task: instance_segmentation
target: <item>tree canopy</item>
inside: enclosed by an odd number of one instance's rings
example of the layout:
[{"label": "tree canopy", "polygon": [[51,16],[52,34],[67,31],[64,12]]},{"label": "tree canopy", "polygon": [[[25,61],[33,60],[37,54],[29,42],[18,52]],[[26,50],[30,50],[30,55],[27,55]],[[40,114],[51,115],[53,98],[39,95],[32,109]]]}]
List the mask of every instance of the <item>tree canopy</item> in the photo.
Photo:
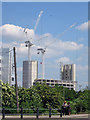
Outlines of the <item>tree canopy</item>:
[{"label": "tree canopy", "polygon": [[[18,90],[18,96],[19,104],[19,108],[23,107],[24,108],[32,109],[36,109],[38,106],[40,110],[41,108],[46,109],[47,109],[51,107],[53,109],[60,109],[62,105],[65,100],[68,102],[69,101],[71,105],[71,109],[72,113],[75,113],[88,111],[88,94],[89,90],[87,89],[86,89],[82,91],[77,92],[73,90],[69,90],[68,88],[63,88],[65,87],[59,86],[57,85],[53,87],[49,86],[45,83],[40,84],[40,83],[35,84],[37,85],[30,87],[32,88],[27,88],[29,89],[19,87]],[[16,108],[16,98],[15,87],[13,86],[9,86],[9,84],[6,84],[2,83],[2,106],[6,108]]]}]

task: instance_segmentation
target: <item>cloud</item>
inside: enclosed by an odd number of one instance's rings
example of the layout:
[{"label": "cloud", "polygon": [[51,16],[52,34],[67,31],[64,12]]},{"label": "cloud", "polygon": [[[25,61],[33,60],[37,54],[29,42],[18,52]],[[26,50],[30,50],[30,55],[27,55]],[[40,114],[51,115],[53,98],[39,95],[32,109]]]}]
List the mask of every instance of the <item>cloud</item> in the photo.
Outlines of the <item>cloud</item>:
[{"label": "cloud", "polygon": [[76,67],[78,72],[79,71],[87,71],[88,69],[88,65],[82,66],[83,65],[77,65]]},{"label": "cloud", "polygon": [[19,54],[23,53],[23,55],[26,54],[27,50],[27,46],[26,48],[24,43],[22,43],[22,45],[21,43],[19,47],[17,47],[17,50],[18,54],[21,53]]},{"label": "cloud", "polygon": [[40,41],[39,42],[39,48],[42,47],[42,48],[46,48],[46,56],[49,57],[54,57],[59,55],[59,56],[64,54],[65,51],[73,51],[80,50],[84,47],[83,44],[77,44],[76,42],[70,41],[63,41],[59,39],[54,38],[51,34],[47,33],[46,35],[45,33],[45,36],[49,36],[45,38]]},{"label": "cloud", "polygon": [[[19,58],[23,58],[21,57],[28,59],[28,47],[25,47],[25,43],[22,43],[18,46],[17,46],[16,50],[18,59]],[[40,46],[33,45],[30,49],[30,58],[35,57],[39,58],[37,57],[39,57],[37,53],[37,48]]]},{"label": "cloud", "polygon": [[77,30],[83,31],[88,30],[88,22],[84,22],[84,23],[76,27]]},{"label": "cloud", "polygon": [[[6,24],[0,27],[0,33],[2,33],[2,40],[3,40],[3,42],[12,42],[12,41],[18,41],[18,42],[22,42],[25,41],[27,39],[25,33],[24,33],[24,28],[18,26],[12,25],[11,24]],[[31,39],[34,36],[34,31],[32,29],[26,29],[26,32],[27,32],[27,37],[28,37],[28,39]],[[2,31],[2,32],[1,32]],[[1,34],[0,34],[1,35]]]},{"label": "cloud", "polygon": [[69,64],[73,62],[69,59],[71,58],[65,57],[61,57],[61,58],[56,61],[59,62],[63,62],[65,64]]},{"label": "cloud", "polygon": [[31,49],[32,53],[32,55],[36,55],[37,49],[38,47],[47,48],[46,51],[46,57],[53,57],[63,55],[65,51],[74,51],[79,50],[83,48],[83,44],[77,44],[76,42],[70,41],[63,41],[59,39],[54,38],[50,33],[46,33],[42,35],[38,35],[34,34],[34,33],[33,29],[28,29],[28,28],[26,29],[27,35],[27,39],[25,33],[23,32],[24,30],[24,28],[17,26],[9,24],[6,24],[2,26],[1,25],[0,30],[2,30],[3,44],[3,46],[8,47],[10,48],[14,46],[16,47],[18,52],[18,56],[23,56],[28,54],[26,54],[27,52],[27,48],[25,48],[25,44],[24,42],[29,39],[30,39],[30,41],[34,44]]},{"label": "cloud", "polygon": [[73,51],[82,49],[83,45],[84,44],[80,44],[80,45],[75,42],[69,41],[65,42],[61,41],[60,40],[57,46],[58,46],[63,50],[65,51],[70,50],[68,51],[72,50]]},{"label": "cloud", "polygon": [[[75,42],[70,41],[64,42],[62,40],[58,40],[53,44],[51,44],[51,45],[47,47],[46,51],[48,55],[48,57],[54,56],[58,56],[59,54],[59,56],[64,54],[65,50],[66,52],[69,51],[69,52],[72,51],[80,50],[84,47],[83,44],[78,44]],[[43,45],[48,44],[50,43],[50,41],[44,41],[47,43],[43,43],[45,44]],[[48,40],[50,40],[49,38]],[[53,39],[54,41],[54,38]]]},{"label": "cloud", "polygon": [[64,52],[59,50],[58,51],[58,47],[57,49],[55,48],[51,48],[53,47],[46,49],[46,57],[51,58],[49,57],[54,57],[59,56],[64,54]]}]

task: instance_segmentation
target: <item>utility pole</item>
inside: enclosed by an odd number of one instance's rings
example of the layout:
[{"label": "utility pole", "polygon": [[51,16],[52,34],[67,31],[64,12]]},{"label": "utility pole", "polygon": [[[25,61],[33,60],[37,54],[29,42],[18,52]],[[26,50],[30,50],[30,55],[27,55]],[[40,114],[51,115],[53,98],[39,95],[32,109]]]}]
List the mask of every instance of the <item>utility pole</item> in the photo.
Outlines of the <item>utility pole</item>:
[{"label": "utility pole", "polygon": [[16,62],[16,56],[15,47],[13,47],[14,57],[14,62],[15,74],[15,82],[16,94],[16,101],[17,111],[17,113],[19,109],[18,98],[18,92],[17,79],[17,75]]}]

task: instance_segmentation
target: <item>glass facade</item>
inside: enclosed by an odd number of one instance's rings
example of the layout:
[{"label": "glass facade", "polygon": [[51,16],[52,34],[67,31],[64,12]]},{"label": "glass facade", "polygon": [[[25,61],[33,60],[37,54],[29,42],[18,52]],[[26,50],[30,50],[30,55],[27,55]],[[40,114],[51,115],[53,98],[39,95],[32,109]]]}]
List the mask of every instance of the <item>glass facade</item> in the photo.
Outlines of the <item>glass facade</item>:
[{"label": "glass facade", "polygon": [[10,84],[11,77],[10,74],[10,70],[11,72],[10,68],[11,70],[10,59],[10,55],[9,48],[2,48],[2,50],[0,50],[1,51],[3,52],[0,52],[0,78],[3,82],[4,83],[9,83]]}]

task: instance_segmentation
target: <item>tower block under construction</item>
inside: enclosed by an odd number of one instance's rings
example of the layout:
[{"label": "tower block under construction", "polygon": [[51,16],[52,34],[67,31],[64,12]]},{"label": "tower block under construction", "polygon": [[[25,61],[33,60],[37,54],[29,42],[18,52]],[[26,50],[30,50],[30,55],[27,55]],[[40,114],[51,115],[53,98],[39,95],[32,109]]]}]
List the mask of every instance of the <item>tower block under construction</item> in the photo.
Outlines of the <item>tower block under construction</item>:
[{"label": "tower block under construction", "polygon": [[75,81],[76,79],[75,75],[76,77],[76,65],[74,64],[67,64],[63,65],[62,63],[61,68],[61,80],[65,81],[63,80]]},{"label": "tower block under construction", "polygon": [[23,61],[23,87],[26,88],[30,88],[33,84],[34,80],[38,78],[38,62],[36,61]]}]

